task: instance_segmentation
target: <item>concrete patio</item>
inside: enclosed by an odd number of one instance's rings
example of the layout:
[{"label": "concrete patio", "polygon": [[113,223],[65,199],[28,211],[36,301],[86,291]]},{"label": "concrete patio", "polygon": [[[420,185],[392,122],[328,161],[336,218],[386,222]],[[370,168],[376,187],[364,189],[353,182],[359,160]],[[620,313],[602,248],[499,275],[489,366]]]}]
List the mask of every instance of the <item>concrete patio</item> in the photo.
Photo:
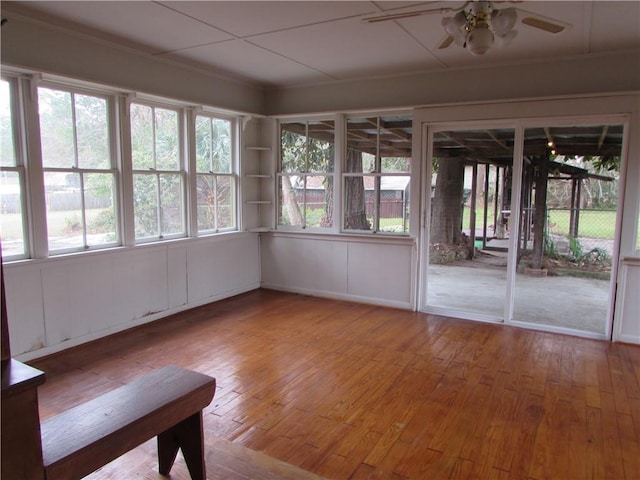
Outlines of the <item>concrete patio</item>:
[{"label": "concrete patio", "polygon": [[[593,333],[602,334],[606,333],[607,315],[609,303],[610,281],[604,280],[559,276],[535,277],[522,274],[516,274],[513,320],[518,321],[568,328]],[[504,314],[506,283],[506,268],[453,265],[429,265],[427,295],[429,306],[494,316],[502,318]]]}]

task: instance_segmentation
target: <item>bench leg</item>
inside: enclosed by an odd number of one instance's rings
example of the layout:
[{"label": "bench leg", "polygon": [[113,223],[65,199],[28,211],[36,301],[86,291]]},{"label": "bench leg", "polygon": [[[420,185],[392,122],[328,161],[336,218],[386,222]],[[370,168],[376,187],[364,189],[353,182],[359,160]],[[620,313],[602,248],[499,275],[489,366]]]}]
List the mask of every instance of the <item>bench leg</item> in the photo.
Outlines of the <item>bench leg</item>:
[{"label": "bench leg", "polygon": [[203,433],[202,412],[199,412],[184,420],[173,427],[158,435],[158,447],[159,473],[163,475],[168,475],[174,463],[178,450],[181,449],[192,480],[206,480]]}]

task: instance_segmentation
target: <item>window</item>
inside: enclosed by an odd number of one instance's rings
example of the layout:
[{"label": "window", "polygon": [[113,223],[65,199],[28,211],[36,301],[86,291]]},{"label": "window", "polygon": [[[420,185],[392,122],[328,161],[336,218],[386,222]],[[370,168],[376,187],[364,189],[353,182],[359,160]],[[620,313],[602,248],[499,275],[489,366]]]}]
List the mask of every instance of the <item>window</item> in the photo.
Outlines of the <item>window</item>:
[{"label": "window", "polygon": [[102,97],[44,87],[38,87],[38,97],[42,158],[46,204],[46,212],[49,252],[70,251],[117,244],[119,240],[116,217],[116,174],[111,150],[110,129],[110,109],[106,98]]},{"label": "window", "polygon": [[282,226],[291,226],[305,228],[331,228],[333,224],[333,190],[334,152],[335,125],[333,121],[298,122],[282,123],[280,127],[280,171],[278,177],[279,203],[278,224]]},{"label": "window", "polygon": [[[142,94],[119,101],[111,87],[77,82],[65,84],[59,77],[17,75],[8,70],[0,80],[0,235],[3,259],[45,258],[49,255],[74,253],[88,250],[238,230],[238,177],[237,136],[238,118],[216,113],[207,107],[192,107],[169,99],[163,100]],[[27,126],[35,124],[40,127],[27,132]],[[32,88],[36,98],[27,97]]]},{"label": "window", "polygon": [[210,233],[236,229],[236,178],[233,172],[234,166],[232,132],[232,125],[231,121],[198,114],[195,123],[196,180],[197,198],[197,228],[199,233]]},{"label": "window", "polygon": [[0,84],[0,237],[2,245],[2,257],[7,258],[22,258],[27,256],[28,252],[25,231],[25,192],[24,183],[25,173],[20,156],[17,150],[15,119],[16,83],[1,79]]},{"label": "window", "polygon": [[130,108],[131,142],[133,177],[135,232],[135,241],[143,241],[184,236],[186,235],[185,218],[184,171],[182,167],[179,119],[179,111],[136,103],[131,103]]},{"label": "window", "polygon": [[412,119],[407,116],[392,117],[352,118],[347,120],[347,144],[343,172],[343,229],[351,231],[407,234],[409,230],[409,195],[412,127]]}]

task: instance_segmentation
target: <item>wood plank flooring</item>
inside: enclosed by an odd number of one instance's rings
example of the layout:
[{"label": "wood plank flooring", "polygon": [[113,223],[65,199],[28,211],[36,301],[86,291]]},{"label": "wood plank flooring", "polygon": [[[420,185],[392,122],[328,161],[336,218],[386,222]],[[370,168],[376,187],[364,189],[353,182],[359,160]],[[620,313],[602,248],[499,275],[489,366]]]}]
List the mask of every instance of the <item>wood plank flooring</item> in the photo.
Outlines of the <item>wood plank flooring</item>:
[{"label": "wood plank flooring", "polygon": [[[640,479],[640,347],[434,316],[425,314],[264,290],[258,290],[178,315],[31,363],[47,373],[47,383],[39,390],[42,419],[129,381],[150,370],[173,363],[217,378],[217,392],[204,417],[209,479],[273,479],[282,478],[379,479],[472,478],[491,479]],[[92,479],[161,478],[157,473],[155,446],[152,440],[91,475]],[[189,478],[181,458],[171,474],[174,479]]]}]

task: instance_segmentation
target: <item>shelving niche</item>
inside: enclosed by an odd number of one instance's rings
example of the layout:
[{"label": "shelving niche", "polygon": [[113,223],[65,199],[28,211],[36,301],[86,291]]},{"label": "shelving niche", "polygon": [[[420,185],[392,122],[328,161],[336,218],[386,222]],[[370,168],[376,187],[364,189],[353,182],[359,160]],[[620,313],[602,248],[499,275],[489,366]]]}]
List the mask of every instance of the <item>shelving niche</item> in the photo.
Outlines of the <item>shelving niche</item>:
[{"label": "shelving niche", "polygon": [[253,232],[267,232],[274,229],[275,207],[275,159],[272,145],[272,134],[275,121],[264,118],[251,118],[245,122],[243,129],[243,150],[242,155],[243,175],[243,216],[245,230]]}]

